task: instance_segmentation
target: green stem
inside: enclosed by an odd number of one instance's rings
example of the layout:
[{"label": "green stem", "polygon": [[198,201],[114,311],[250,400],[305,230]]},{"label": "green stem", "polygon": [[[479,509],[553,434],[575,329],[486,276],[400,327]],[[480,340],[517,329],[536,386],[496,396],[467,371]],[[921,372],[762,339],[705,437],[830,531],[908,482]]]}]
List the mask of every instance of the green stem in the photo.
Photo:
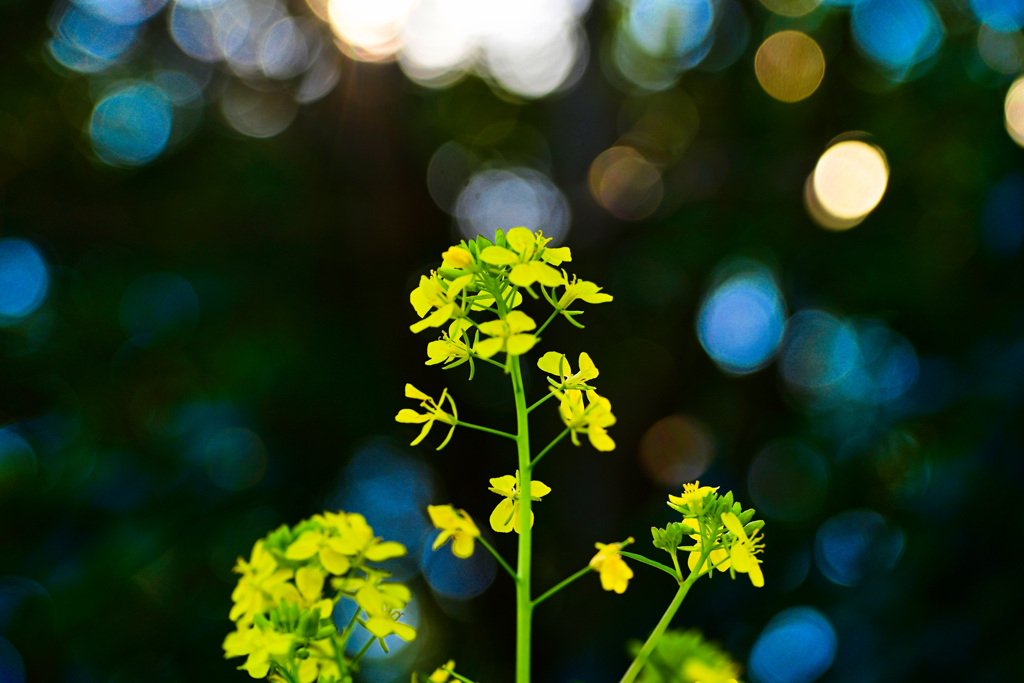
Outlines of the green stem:
[{"label": "green stem", "polygon": [[592,571],[592,567],[588,565],[575,573],[544,593],[533,601],[534,608],[546,599],[588,572]]},{"label": "green stem", "polygon": [[532,471],[544,455],[563,438],[569,433],[570,429],[567,427],[546,446],[529,464],[529,469]]},{"label": "green stem", "polygon": [[464,683],[477,683],[449,669],[448,672],[452,677]]},{"label": "green stem", "polygon": [[[543,331],[552,321],[558,314],[558,309],[552,312],[548,319],[533,333],[538,336],[543,332]],[[541,287],[543,293],[543,287]]]},{"label": "green stem", "polygon": [[465,427],[504,437],[513,440],[517,440],[516,436],[512,434],[498,430],[457,420],[456,421],[455,426],[460,427]]},{"label": "green stem", "polygon": [[532,504],[531,493],[532,475],[530,463],[528,414],[519,357],[513,356],[510,364],[517,418],[517,449],[519,476],[519,539],[516,593],[517,614],[516,631],[516,683],[530,683],[530,673],[532,623],[531,576],[532,546]]},{"label": "green stem", "polygon": [[[375,637],[370,637],[364,645],[359,651],[352,659],[349,666],[355,667],[368,650],[372,643],[378,640],[382,640]],[[383,648],[383,641],[382,646]]]},{"label": "green stem", "polygon": [[661,619],[620,681],[620,683],[632,683],[636,678],[681,605],[687,593],[693,582],[694,574],[681,584],[675,596],[663,615]]},{"label": "green stem", "polygon": [[499,563],[511,577],[514,583],[518,583],[519,580],[516,574],[501,556],[482,536],[478,536],[477,539],[495,558]]},{"label": "green stem", "polygon": [[681,575],[672,570],[671,568],[665,565],[638,554],[630,552],[620,551],[621,556],[628,557],[637,561],[659,569],[667,573],[674,578],[677,582],[681,580]]},{"label": "green stem", "polygon": [[555,394],[549,392],[549,393],[531,405],[527,410],[528,413],[533,411],[537,407],[541,405]]}]

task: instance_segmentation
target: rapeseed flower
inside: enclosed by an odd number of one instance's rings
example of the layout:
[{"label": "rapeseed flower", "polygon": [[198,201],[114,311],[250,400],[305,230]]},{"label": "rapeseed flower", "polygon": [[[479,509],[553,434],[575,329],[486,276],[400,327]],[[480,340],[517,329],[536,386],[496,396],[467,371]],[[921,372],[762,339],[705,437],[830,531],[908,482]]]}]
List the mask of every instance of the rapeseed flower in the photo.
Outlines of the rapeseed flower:
[{"label": "rapeseed flower", "polygon": [[277,632],[269,627],[255,625],[245,628],[241,628],[227,635],[222,646],[225,651],[225,659],[245,655],[248,659],[238,668],[247,671],[252,678],[264,678],[268,674],[272,658],[283,657],[289,653],[296,641],[296,635]]},{"label": "rapeseed flower", "polygon": [[[457,301],[458,296],[473,279],[473,274],[467,274],[449,282],[439,277],[436,272],[431,272],[430,276],[421,276],[419,285],[410,294],[410,302],[419,317],[424,318],[410,326],[412,332],[417,333],[428,327],[439,327],[453,317],[460,317],[465,314]],[[424,319],[427,314],[432,308],[436,310]]]},{"label": "rapeseed flower", "polygon": [[559,311],[566,311],[577,299],[593,304],[605,303],[613,300],[613,296],[606,293],[601,293],[601,287],[590,281],[580,280],[574,275],[571,281],[566,282],[564,292],[557,302],[556,307]]},{"label": "rapeseed flower", "polygon": [[430,365],[445,363],[445,369],[456,366],[468,360],[470,355],[470,349],[465,335],[466,323],[464,319],[460,318],[453,321],[447,331],[443,333],[442,338],[428,343],[427,348],[428,359],[425,364]]},{"label": "rapeseed flower", "polygon": [[679,512],[687,516],[698,516],[704,511],[703,502],[707,495],[716,491],[718,487],[699,486],[699,481],[684,484],[683,492],[678,496],[668,495],[668,505]]},{"label": "rapeseed flower", "polygon": [[734,538],[728,549],[732,571],[743,573],[748,573],[752,583],[756,587],[764,587],[764,579],[760,566],[760,561],[754,556],[762,551],[764,544],[758,542],[757,530],[749,539],[737,516],[731,512],[722,513],[721,519]]},{"label": "rapeseed flower", "polygon": [[228,617],[237,623],[240,628],[252,624],[255,616],[272,609],[278,600],[276,596],[281,587],[293,577],[293,570],[279,567],[273,556],[265,548],[262,540],[258,540],[253,547],[249,562],[239,557],[233,571],[242,575],[232,594],[233,605]]},{"label": "rapeseed flower", "polygon": [[595,546],[599,551],[590,561],[588,565],[599,572],[601,583],[603,589],[621,594],[626,590],[629,579],[633,577],[633,573],[620,554],[621,544],[617,543],[606,544],[596,543]]},{"label": "rapeseed flower", "polygon": [[565,355],[554,351],[550,351],[541,356],[537,363],[538,368],[559,378],[558,387],[562,389],[578,389],[585,386],[588,381],[599,377],[599,371],[587,353],[583,352],[579,353],[579,372],[573,373],[571,365]]},{"label": "rapeseed flower", "polygon": [[397,621],[401,615],[399,611],[403,609],[411,598],[411,592],[406,586],[396,583],[385,583],[377,585],[366,584],[355,593],[355,599],[361,608],[366,611],[368,617],[364,627],[379,639],[394,633],[407,642],[413,640],[416,635],[415,629],[407,624]]},{"label": "rapeseed flower", "polygon": [[[497,532],[506,533],[513,530],[520,534],[520,492],[519,471],[514,475],[507,475],[489,480],[491,485],[489,490],[505,497],[494,509],[489,520],[492,529]],[[532,480],[530,490],[531,500],[538,500],[552,491],[550,487],[537,480]],[[531,509],[530,526],[533,526],[535,516]]]},{"label": "rapeseed flower", "polygon": [[452,540],[452,551],[455,556],[464,559],[470,557],[474,550],[474,540],[480,536],[480,532],[470,516],[463,510],[456,511],[452,505],[430,505],[427,510],[433,524],[442,531],[433,542],[432,549],[436,551],[450,539]]},{"label": "rapeseed flower", "polygon": [[[321,515],[315,515],[312,519],[320,523],[333,532],[328,541],[330,547],[337,552],[352,557],[360,557],[370,561],[379,562],[406,555],[406,549],[402,544],[394,541],[383,541],[374,535],[373,531],[363,515],[356,513],[338,513],[326,512]],[[302,540],[302,536],[296,543]]]},{"label": "rapeseed flower", "polygon": [[607,433],[607,428],[615,423],[616,419],[612,413],[610,401],[591,390],[586,391],[586,405],[583,399],[584,392],[577,390],[562,392],[553,390],[560,400],[559,410],[565,424],[570,430],[573,445],[580,446],[578,434],[585,433],[594,448],[600,451],[612,451],[615,447],[615,443]]},{"label": "rapeseed flower", "polygon": [[[704,539],[699,532],[689,535],[695,542],[695,549],[689,553],[687,564],[691,572],[704,572],[709,566],[716,568],[720,571],[726,571],[729,567],[730,560],[728,551],[723,547],[717,547],[717,541],[704,564],[697,568],[703,549]],[[700,521],[696,518],[688,518],[683,520],[684,524],[695,530],[700,530]]]},{"label": "rapeseed flower", "polygon": [[[425,409],[426,413],[418,413],[411,409],[402,409],[396,416],[396,421],[404,423],[424,423],[420,433],[409,445],[415,446],[420,443],[427,435],[435,420],[452,425],[447,435],[437,449],[442,449],[450,439],[457,423],[457,409],[451,396],[447,394],[446,388],[436,403],[431,397],[407,383],[405,387],[405,397],[421,400],[421,407]],[[451,406],[452,414],[448,414],[441,408],[446,398]]]},{"label": "rapeseed flower", "polygon": [[528,332],[536,328],[536,324],[533,319],[520,311],[510,311],[504,319],[494,320],[483,323],[478,326],[479,331],[490,337],[476,342],[473,349],[475,353],[485,358],[490,358],[499,352],[504,351],[509,356],[516,356],[526,353],[535,345],[539,338]]}]

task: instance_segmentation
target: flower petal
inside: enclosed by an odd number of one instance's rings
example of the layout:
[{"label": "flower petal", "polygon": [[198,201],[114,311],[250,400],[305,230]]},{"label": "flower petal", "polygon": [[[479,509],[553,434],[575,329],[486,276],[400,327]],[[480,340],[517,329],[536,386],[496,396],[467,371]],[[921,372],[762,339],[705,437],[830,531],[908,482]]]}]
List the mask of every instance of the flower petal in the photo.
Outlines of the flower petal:
[{"label": "flower petal", "polygon": [[511,251],[502,247],[494,246],[489,246],[480,252],[480,259],[486,263],[499,266],[511,264],[518,261],[518,256]]},{"label": "flower petal", "polygon": [[490,525],[493,530],[500,533],[506,533],[512,530],[516,510],[513,501],[509,498],[505,498],[495,507],[490,516]]}]

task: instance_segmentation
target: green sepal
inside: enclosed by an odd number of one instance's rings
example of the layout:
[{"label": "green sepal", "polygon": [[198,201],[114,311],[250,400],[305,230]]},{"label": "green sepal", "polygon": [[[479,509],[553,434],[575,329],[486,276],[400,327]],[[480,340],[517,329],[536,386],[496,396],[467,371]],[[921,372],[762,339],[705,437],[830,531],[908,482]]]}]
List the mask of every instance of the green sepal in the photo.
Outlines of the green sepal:
[{"label": "green sepal", "polygon": [[303,611],[298,621],[298,627],[296,631],[297,635],[304,638],[310,638],[318,631],[320,620],[320,610],[318,607],[308,611]]},{"label": "green sepal", "polygon": [[495,231],[495,245],[506,249],[508,245],[504,230],[500,228]]},{"label": "green sepal", "polygon": [[310,654],[308,649],[304,647],[300,647],[302,648],[297,649],[295,653],[296,658],[300,660],[304,660],[309,658]]}]

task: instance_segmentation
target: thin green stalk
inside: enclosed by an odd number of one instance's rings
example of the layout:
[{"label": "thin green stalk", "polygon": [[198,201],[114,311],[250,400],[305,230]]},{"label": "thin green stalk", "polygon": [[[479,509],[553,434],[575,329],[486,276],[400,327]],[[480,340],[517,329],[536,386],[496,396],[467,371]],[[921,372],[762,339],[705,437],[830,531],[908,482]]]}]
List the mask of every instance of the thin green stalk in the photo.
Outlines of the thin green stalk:
[{"label": "thin green stalk", "polygon": [[501,556],[482,536],[478,536],[477,539],[492,555],[511,577],[514,583],[518,583],[519,580],[516,574]]},{"label": "thin green stalk", "polygon": [[549,393],[528,407],[527,411],[528,413],[533,411],[533,410],[541,405],[555,394],[549,392]]},{"label": "thin green stalk", "polygon": [[485,432],[510,439],[511,440],[518,440],[515,435],[502,431],[470,423],[464,422],[460,420],[456,420],[455,426],[460,427],[465,427]]},{"label": "thin green stalk", "polygon": [[681,584],[675,596],[663,615],[661,619],[620,681],[620,683],[632,683],[636,678],[681,605],[693,582],[689,578]]},{"label": "thin green stalk", "polygon": [[351,666],[356,666],[361,658],[365,655],[372,643],[377,640],[381,640],[382,648],[385,648],[384,644],[382,640],[375,637],[370,637],[364,645],[354,657],[351,661]]},{"label": "thin green stalk", "polygon": [[532,500],[531,493],[532,475],[530,463],[528,414],[521,370],[518,356],[512,356],[510,366],[517,417],[517,449],[519,476],[519,541],[516,592],[517,615],[516,634],[516,683],[529,683],[530,676],[532,623],[531,576],[532,546]]},{"label": "thin green stalk", "polygon": [[533,601],[533,606],[535,607],[552,595],[553,595],[563,588],[592,570],[593,569],[589,565],[575,573],[544,593]]},{"label": "thin green stalk", "polygon": [[543,456],[563,438],[569,433],[570,429],[566,428],[547,445],[529,464],[529,469],[532,471]]},{"label": "thin green stalk", "polygon": [[[548,318],[534,333],[535,335],[539,336],[543,331],[552,321],[558,314],[558,310],[556,308],[551,314]],[[543,286],[542,288],[541,288],[543,293]]]},{"label": "thin green stalk", "polygon": [[677,582],[681,580],[681,575],[674,571],[670,567],[641,555],[632,552],[620,551],[621,555],[635,560],[661,570],[673,577]]},{"label": "thin green stalk", "polygon": [[477,683],[467,678],[451,670],[448,670],[448,673],[454,678],[464,683]]}]

